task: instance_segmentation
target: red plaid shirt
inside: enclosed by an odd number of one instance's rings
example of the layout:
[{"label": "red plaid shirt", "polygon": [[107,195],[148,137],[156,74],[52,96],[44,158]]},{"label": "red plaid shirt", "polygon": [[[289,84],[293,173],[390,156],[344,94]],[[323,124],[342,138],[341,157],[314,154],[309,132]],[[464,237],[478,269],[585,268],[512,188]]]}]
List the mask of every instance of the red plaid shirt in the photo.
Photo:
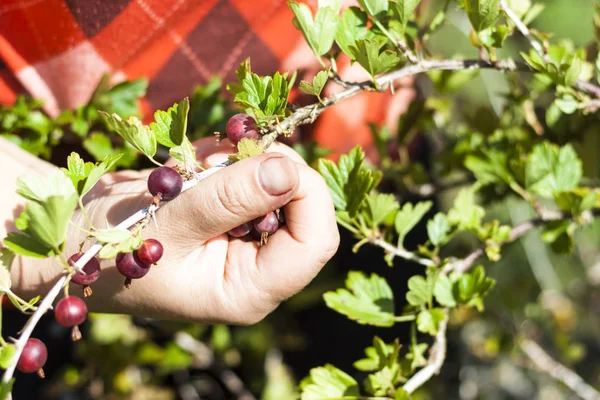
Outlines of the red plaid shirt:
[{"label": "red plaid shirt", "polygon": [[[285,0],[1,0],[0,5],[0,103],[11,104],[20,92],[44,100],[46,113],[57,116],[61,109],[75,107],[86,102],[103,73],[111,73],[113,84],[125,79],[145,77],[149,80],[148,92],[142,103],[143,114],[151,118],[154,108],[164,109],[191,93],[193,86],[207,82],[213,76],[218,76],[226,82],[234,79],[234,72],[242,60],[250,55],[253,70],[262,75],[278,70],[299,70],[308,77],[319,69],[301,36],[291,23],[293,16]],[[366,122],[389,122],[392,126],[406,102],[400,97],[370,93],[357,96],[323,114],[316,124],[313,133],[319,144],[333,149],[335,153],[344,152],[356,144],[369,146],[370,136]],[[341,75],[346,78],[365,78],[358,70],[341,60]],[[332,86],[326,89],[330,93],[338,88]],[[316,7],[316,0],[307,4]]]}]

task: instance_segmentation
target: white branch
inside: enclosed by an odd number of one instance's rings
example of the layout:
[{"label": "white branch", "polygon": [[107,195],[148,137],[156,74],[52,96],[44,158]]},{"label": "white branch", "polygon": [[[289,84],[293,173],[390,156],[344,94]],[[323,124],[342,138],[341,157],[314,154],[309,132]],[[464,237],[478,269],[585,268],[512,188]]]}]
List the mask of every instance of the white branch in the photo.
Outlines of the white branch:
[{"label": "white branch", "polygon": [[447,311],[443,321],[439,325],[438,332],[436,335],[434,343],[431,349],[427,365],[416,373],[403,385],[403,389],[410,394],[412,393],[433,377],[433,376],[438,374],[445,360],[447,347],[447,340],[446,335],[448,319]]},{"label": "white branch", "polygon": [[57,281],[40,304],[34,313],[26,323],[22,332],[18,340],[14,344],[16,350],[13,357],[13,361],[6,370],[1,381],[4,383],[8,383],[13,375],[19,358],[25,345],[29,339],[35,327],[43,315],[50,309],[55,298],[56,298],[67,281],[68,275],[65,274]]},{"label": "white branch", "polygon": [[538,343],[530,339],[525,339],[521,341],[520,346],[523,351],[540,371],[546,373],[569,388],[582,399],[587,400],[600,400],[600,393],[590,385],[585,382],[580,376],[555,360],[549,355],[545,351]]},{"label": "white branch", "polygon": [[506,0],[500,0],[500,7],[506,14],[509,19],[514,23],[516,27],[520,32],[528,41],[533,49],[547,62],[549,61],[548,57],[543,47],[532,35],[529,29],[525,24],[514,12],[511,8],[507,5]]}]

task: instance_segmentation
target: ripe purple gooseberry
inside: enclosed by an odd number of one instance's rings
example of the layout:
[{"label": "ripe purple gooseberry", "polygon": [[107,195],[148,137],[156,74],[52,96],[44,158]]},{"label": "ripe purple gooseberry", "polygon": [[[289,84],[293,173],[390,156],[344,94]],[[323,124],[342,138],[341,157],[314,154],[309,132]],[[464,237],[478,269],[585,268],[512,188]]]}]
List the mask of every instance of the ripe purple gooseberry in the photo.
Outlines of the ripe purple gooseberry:
[{"label": "ripe purple gooseberry", "polygon": [[40,340],[36,338],[30,338],[26,343],[20,356],[16,368],[23,373],[30,373],[37,372],[40,377],[44,379],[44,374],[43,367],[46,363],[48,354],[46,345]]},{"label": "ripe purple gooseberry", "polygon": [[126,288],[130,287],[132,279],[140,279],[148,273],[150,269],[150,265],[143,263],[139,258],[135,252],[131,252],[127,253],[119,253],[115,259],[116,263],[116,267],[119,272],[126,278],[124,284]]},{"label": "ripe purple gooseberry", "polygon": [[254,220],[253,224],[255,231],[261,234],[261,246],[267,243],[268,236],[274,233],[279,229],[280,223],[276,213],[274,212],[270,212],[265,215]]},{"label": "ripe purple gooseberry", "polygon": [[229,119],[226,125],[226,131],[227,137],[232,144],[236,146],[244,138],[258,139],[260,136],[257,129],[256,120],[247,114],[241,113],[233,116]]},{"label": "ripe purple gooseberry", "polygon": [[251,232],[252,228],[252,223],[248,222],[240,225],[228,231],[228,234],[233,237],[239,238],[244,236]]},{"label": "ripe purple gooseberry", "polygon": [[140,261],[145,264],[156,264],[161,258],[163,254],[163,246],[158,240],[154,239],[145,239],[142,244],[137,250],[137,255]]},{"label": "ripe purple gooseberry", "polygon": [[180,194],[183,186],[183,180],[179,173],[173,169],[168,167],[158,167],[149,175],[147,183],[149,192],[154,196],[160,195],[162,200],[172,200]]},{"label": "ripe purple gooseberry", "polygon": [[81,340],[81,333],[78,327],[81,324],[86,320],[88,311],[86,304],[81,298],[74,296],[67,296],[58,302],[54,310],[56,319],[59,324],[65,327],[72,327],[72,337],[73,341]]},{"label": "ripe purple gooseberry", "polygon": [[[101,267],[99,262],[97,258],[93,257],[83,266],[83,270],[85,274],[78,272],[73,275],[71,279],[72,282],[83,287],[84,292],[84,296],[87,297],[92,294],[92,289],[88,286],[97,280],[99,276]],[[76,261],[82,257],[83,253],[75,253],[68,259],[69,265],[74,265]]]}]

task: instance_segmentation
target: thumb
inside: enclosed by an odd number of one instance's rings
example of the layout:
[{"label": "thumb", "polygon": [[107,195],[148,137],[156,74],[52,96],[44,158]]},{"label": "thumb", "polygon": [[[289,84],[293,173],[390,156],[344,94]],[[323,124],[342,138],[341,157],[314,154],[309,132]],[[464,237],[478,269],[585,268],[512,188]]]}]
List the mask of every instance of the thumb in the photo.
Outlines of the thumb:
[{"label": "thumb", "polygon": [[297,192],[299,184],[299,173],[294,161],[280,153],[269,153],[239,161],[215,173],[181,195],[169,204],[174,214],[169,216],[187,225],[202,240],[207,240],[283,206],[289,202]]}]

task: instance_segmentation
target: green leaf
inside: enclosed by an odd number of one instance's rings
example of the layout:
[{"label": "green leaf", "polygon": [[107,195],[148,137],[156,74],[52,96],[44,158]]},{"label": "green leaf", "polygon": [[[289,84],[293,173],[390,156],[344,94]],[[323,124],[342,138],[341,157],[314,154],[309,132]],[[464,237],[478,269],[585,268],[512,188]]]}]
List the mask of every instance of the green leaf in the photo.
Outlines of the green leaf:
[{"label": "green leaf", "polygon": [[426,307],[432,300],[436,279],[436,274],[434,273],[428,272],[427,277],[419,276],[420,275],[412,276],[408,281],[408,286],[409,290],[406,295],[406,298],[409,304],[416,307]]},{"label": "green leaf", "polygon": [[194,147],[190,141],[186,136],[182,144],[183,145],[173,147],[169,149],[169,155],[175,159],[185,164],[189,165],[197,163],[196,157],[196,153]]},{"label": "green leaf", "polygon": [[82,197],[90,191],[106,172],[112,169],[113,167],[122,156],[121,154],[106,156],[100,163],[94,164],[90,162],[84,162],[77,153],[73,152],[67,159],[67,168],[60,168],[71,181],[79,196]]},{"label": "green leaf", "polygon": [[448,221],[451,225],[455,225],[462,229],[467,230],[476,229],[481,226],[482,219],[485,215],[485,211],[482,207],[477,205],[475,199],[475,191],[473,187],[463,189],[460,191],[454,201],[453,207],[448,211]]},{"label": "green leaf", "polygon": [[414,346],[412,343],[409,347],[409,352],[406,356],[406,359],[411,361],[410,368],[412,372],[417,368],[427,365],[427,359],[425,353],[429,345],[425,343],[417,344],[415,342]]},{"label": "green leaf", "polygon": [[514,178],[508,168],[508,154],[504,151],[491,149],[487,150],[482,150],[480,154],[469,154],[465,159],[464,166],[476,175],[476,177],[480,184],[484,185],[503,182],[509,184],[514,182]]},{"label": "green leaf", "polygon": [[40,243],[28,235],[22,233],[10,232],[3,242],[5,246],[15,253],[21,255],[36,258],[47,258],[54,254],[54,250]]},{"label": "green leaf", "polygon": [[150,124],[150,128],[154,134],[158,143],[169,148],[170,148],[182,145],[186,136],[188,115],[190,107],[189,99],[186,96],[180,103],[176,103],[166,111],[157,110],[154,115],[155,120],[156,121]]},{"label": "green leaf", "polygon": [[98,111],[105,123],[125,140],[142,153],[152,160],[157,150],[157,144],[155,135],[150,128],[142,124],[142,122],[137,118],[133,116],[130,117],[126,120],[121,119],[120,115],[114,114],[110,115],[103,111]]},{"label": "green leaf", "polygon": [[91,233],[100,243],[111,243],[124,241],[129,240],[133,233],[127,229],[114,227],[115,228],[99,229]]},{"label": "green leaf", "polygon": [[301,31],[306,41],[310,47],[317,56],[321,56],[327,53],[331,49],[339,20],[337,11],[329,7],[319,7],[314,20],[310,9],[307,4],[288,1],[288,4],[295,16],[293,20],[294,26]]},{"label": "green leaf", "polygon": [[308,377],[304,378],[300,383],[301,395],[301,400],[337,400],[346,398],[350,399],[354,398],[360,394],[358,384],[354,378],[330,364],[328,364],[322,367],[312,368]]},{"label": "green leaf", "polygon": [[488,48],[501,48],[505,41],[512,31],[511,28],[506,25],[498,25],[500,26],[491,27],[478,32],[478,36],[481,42]]},{"label": "green leaf", "polygon": [[366,390],[375,396],[383,396],[393,390],[399,375],[400,369],[399,365],[395,365],[391,367],[385,367],[379,371],[368,375],[368,376],[365,382],[365,390]]},{"label": "green leaf", "polygon": [[420,332],[429,334],[434,335],[438,333],[439,325],[445,318],[446,316],[444,312],[441,308],[435,308],[428,310],[424,310],[419,313],[417,317],[417,328]]},{"label": "green leaf", "polygon": [[399,208],[399,205],[394,195],[390,194],[372,193],[368,195],[366,201],[367,209],[366,211],[367,221],[371,226],[376,227],[383,223],[390,226],[394,223],[395,216]]},{"label": "green leaf", "polygon": [[399,246],[403,246],[404,240],[407,234],[422,220],[425,215],[431,208],[433,204],[430,200],[425,202],[420,202],[413,206],[411,203],[405,203],[400,211],[396,214],[395,225],[396,230],[399,235],[398,244]]},{"label": "green leaf", "polygon": [[372,172],[363,166],[364,158],[364,154],[360,147],[357,146],[352,149],[348,155],[342,155],[339,160],[337,165],[330,160],[320,159],[318,165],[318,169],[320,173],[325,180],[330,190],[334,204],[337,210],[342,211],[347,211],[350,217],[354,218],[361,207],[367,196],[375,184],[375,178]]},{"label": "green leaf", "polygon": [[111,259],[116,257],[120,253],[127,253],[135,250],[140,247],[142,243],[142,239],[140,235],[131,235],[124,240],[116,242],[110,242],[103,247],[98,254],[98,258],[103,259]]},{"label": "green leaf", "polygon": [[358,0],[358,1],[362,8],[364,10],[370,15],[374,17],[378,16],[379,14],[387,11],[389,6],[388,0]]},{"label": "green leaf", "polygon": [[339,289],[335,292],[330,291],[324,294],[324,298],[328,307],[336,311],[361,324],[388,327],[394,325],[394,304],[393,293],[385,279],[375,274],[368,277],[362,272],[353,271],[349,273],[346,282],[347,289]]},{"label": "green leaf", "polygon": [[450,226],[447,217],[442,213],[440,212],[435,215],[433,219],[429,220],[427,224],[427,230],[429,239],[433,245],[437,247],[443,244],[448,240],[448,236],[450,231]]},{"label": "green leaf", "polygon": [[421,0],[397,0],[396,3],[391,2],[391,4],[395,4],[396,14],[400,23],[402,27],[402,35],[404,32],[412,15],[419,4]]},{"label": "green leaf", "polygon": [[230,160],[235,162],[243,159],[248,158],[259,155],[264,153],[264,148],[261,142],[254,139],[248,138],[243,138],[237,145],[238,149],[238,153],[229,156]]},{"label": "green leaf", "polygon": [[366,38],[368,35],[367,25],[368,19],[367,14],[363,12],[360,8],[354,6],[348,8],[343,11],[341,18],[336,31],[335,38],[336,42],[345,54],[351,55],[350,45],[353,45],[357,40]]},{"label": "green leaf", "polygon": [[480,312],[483,311],[483,299],[495,285],[495,282],[492,278],[486,277],[485,270],[482,266],[478,266],[469,273],[466,273],[461,276],[456,283],[455,292],[455,297],[459,303],[464,304],[470,307],[476,307]]},{"label": "green leaf", "polygon": [[559,208],[575,217],[579,217],[585,211],[593,209],[597,201],[599,194],[598,192],[586,187],[578,187],[570,191],[558,193],[554,199]]},{"label": "green leaf", "polygon": [[561,97],[557,98],[554,103],[563,113],[568,114],[572,114],[576,112],[579,108],[579,102],[574,96],[569,94],[566,94]]},{"label": "green leaf", "polygon": [[322,70],[316,74],[313,78],[312,83],[305,81],[301,81],[299,87],[301,91],[307,94],[316,96],[321,102],[320,95],[328,79],[328,71]]},{"label": "green leaf", "polygon": [[574,84],[579,78],[583,68],[584,61],[578,57],[574,56],[571,61],[565,73],[564,79],[564,83],[566,86],[570,86]]},{"label": "green leaf", "polygon": [[373,345],[366,348],[364,352],[367,357],[359,360],[353,364],[356,369],[366,372],[370,372],[380,370],[387,366],[387,367],[391,367],[398,362],[398,357],[401,346],[398,340],[396,340],[391,344],[387,344],[378,337],[376,335],[373,339]]},{"label": "green leaf", "polygon": [[577,187],[582,177],[582,164],[572,146],[569,143],[561,148],[548,142],[544,142],[535,146],[526,163],[525,178],[527,189],[545,198],[552,198],[562,192],[569,191]]},{"label": "green leaf", "polygon": [[10,365],[13,358],[15,354],[16,350],[15,346],[11,344],[5,344],[4,346],[0,347],[0,368],[5,369],[7,369]]},{"label": "green leaf", "polygon": [[99,83],[91,97],[89,104],[94,110],[104,110],[110,113],[115,113],[125,118],[132,116],[140,116],[138,99],[145,95],[148,84],[147,79],[143,78],[132,81],[123,81],[110,88],[108,86],[110,76],[106,73]]},{"label": "green leaf", "polygon": [[453,288],[453,283],[451,279],[446,275],[440,275],[436,281],[433,293],[437,302],[441,305],[445,307],[455,307],[457,303],[454,297]]},{"label": "green leaf", "polygon": [[0,292],[5,293],[10,292],[11,285],[10,268],[15,255],[13,252],[6,248],[0,248]]},{"label": "green leaf", "polygon": [[363,67],[370,75],[374,80],[375,76],[389,71],[398,65],[401,60],[396,54],[396,53],[390,50],[383,50],[385,43],[374,39],[359,39],[354,44],[349,46],[350,53],[351,57]]},{"label": "green leaf", "polygon": [[83,180],[89,175],[90,165],[94,164],[90,163],[86,166],[85,162],[78,153],[72,152],[67,158],[67,168],[61,168],[65,174],[71,181],[75,189],[77,190],[79,183]]},{"label": "green leaf", "polygon": [[500,0],[464,0],[465,9],[469,19],[475,31],[479,32],[491,27],[494,26],[500,15],[500,8],[499,6]]},{"label": "green leaf", "polygon": [[46,247],[54,249],[59,249],[65,241],[68,227],[73,213],[77,205],[77,196],[68,197],[54,196],[46,199],[43,203],[29,202],[26,203],[24,211],[28,216],[30,222],[25,233]]},{"label": "green leaf", "polygon": [[55,171],[47,176],[35,175],[29,175],[21,177],[17,180],[17,189],[16,193],[23,198],[36,202],[43,202],[50,197],[69,197],[76,196],[73,186],[67,177],[61,171]]},{"label": "green leaf", "polygon": [[84,184],[80,192],[80,196],[82,197],[89,192],[102,177],[106,173],[110,171],[121,158],[123,154],[116,154],[107,156],[100,162],[92,166],[88,176],[84,181]]},{"label": "green leaf", "polygon": [[546,243],[550,243],[553,250],[559,254],[563,254],[568,255],[573,253],[573,235],[572,233],[574,224],[569,221],[551,221],[545,225],[540,238]]},{"label": "green leaf", "polygon": [[277,72],[272,76],[260,76],[250,72],[245,76],[241,82],[241,87],[235,96],[234,101],[235,102],[251,109],[258,118],[265,118],[269,116],[283,116],[286,110],[290,87],[290,82],[287,81],[287,74],[281,74]]}]

